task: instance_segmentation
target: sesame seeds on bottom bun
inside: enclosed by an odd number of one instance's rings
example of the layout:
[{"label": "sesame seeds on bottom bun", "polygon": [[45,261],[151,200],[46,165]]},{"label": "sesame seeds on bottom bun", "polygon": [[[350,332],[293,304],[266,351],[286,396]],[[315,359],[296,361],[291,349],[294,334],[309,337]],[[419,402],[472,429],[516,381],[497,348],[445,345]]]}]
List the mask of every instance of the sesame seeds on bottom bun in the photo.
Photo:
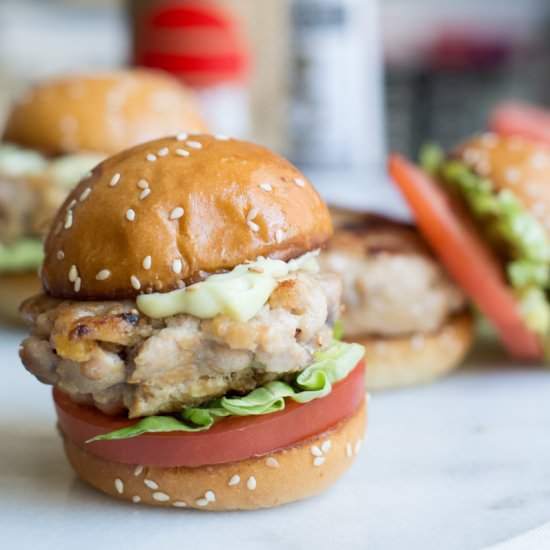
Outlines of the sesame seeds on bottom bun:
[{"label": "sesame seeds on bottom bun", "polygon": [[92,486],[112,496],[138,504],[177,508],[192,508],[209,511],[244,510],[272,507],[307,498],[320,493],[336,482],[351,465],[359,452],[366,425],[366,403],[364,402],[355,414],[330,430],[298,444],[269,454],[233,463],[195,468],[178,467],[166,468],[133,465],[111,462],[92,454],[65,438],[65,450],[70,462],[78,475]]}]

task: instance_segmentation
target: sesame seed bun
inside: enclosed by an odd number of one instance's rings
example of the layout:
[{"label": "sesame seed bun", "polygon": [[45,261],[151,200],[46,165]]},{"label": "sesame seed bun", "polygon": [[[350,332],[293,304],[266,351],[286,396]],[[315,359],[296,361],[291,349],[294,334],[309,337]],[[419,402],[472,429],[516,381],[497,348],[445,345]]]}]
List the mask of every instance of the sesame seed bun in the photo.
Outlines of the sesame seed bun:
[{"label": "sesame seed bun", "polygon": [[540,143],[517,136],[503,136],[491,133],[483,133],[468,140],[459,146],[453,154],[453,158],[459,158],[476,173],[489,179],[496,190],[508,189],[513,192],[517,199],[537,218],[544,224],[546,228],[550,230],[550,186],[548,182],[550,175],[550,148]]},{"label": "sesame seed bun", "polygon": [[314,188],[293,165],[262,147],[245,142],[202,134],[164,138],[138,146],[110,158],[98,165],[89,178],[83,180],[69,196],[58,213],[46,242],[42,279],[45,290],[53,296],[78,300],[129,298],[148,291],[169,291],[202,278],[203,272],[214,273],[263,256],[287,260],[319,247],[331,236],[332,226],[328,209]]},{"label": "sesame seed bun", "polygon": [[23,320],[19,311],[19,306],[23,301],[31,296],[36,295],[42,292],[40,280],[35,272],[27,272],[23,273],[8,273],[0,274],[0,317],[2,321],[10,324],[23,325]]},{"label": "sesame seed bun", "polygon": [[79,477],[92,486],[112,496],[135,503],[166,507],[193,508],[209,511],[250,510],[277,506],[319,494],[335,482],[349,468],[358,452],[364,435],[366,420],[366,407],[365,402],[353,416],[326,432],[299,444],[264,455],[233,463],[193,468],[179,467],[165,468],[123,464],[105,460],[64,439],[65,450],[69,460]]},{"label": "sesame seed bun", "polygon": [[179,131],[206,131],[206,125],[189,90],[174,78],[164,73],[140,69],[129,69],[103,73],[76,74],[57,78],[37,84],[14,104],[6,124],[3,140],[25,147],[39,150],[48,155],[57,155],[88,151],[111,154],[140,143]]},{"label": "sesame seed bun", "polygon": [[472,345],[473,337],[473,321],[470,313],[465,312],[448,320],[439,330],[431,333],[421,333],[406,337],[387,338],[375,337],[354,337],[353,341],[365,345],[366,384],[368,390],[375,391],[407,386],[430,382],[446,374],[460,366]]}]

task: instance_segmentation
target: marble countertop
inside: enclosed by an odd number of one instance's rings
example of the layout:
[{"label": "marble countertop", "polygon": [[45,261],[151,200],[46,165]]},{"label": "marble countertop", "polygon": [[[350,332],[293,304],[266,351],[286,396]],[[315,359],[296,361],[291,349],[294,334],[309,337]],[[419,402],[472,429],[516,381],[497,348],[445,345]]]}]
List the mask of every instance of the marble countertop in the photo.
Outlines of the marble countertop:
[{"label": "marble countertop", "polygon": [[19,364],[17,350],[20,333],[0,333],[0,361],[3,377],[0,386],[0,546],[12,550],[37,547],[44,549],[74,548],[100,550],[127,548],[199,548],[203,550],[237,547],[241,550],[320,548],[395,550],[477,550],[514,536],[550,520],[550,371],[516,366],[503,367],[504,360],[497,354],[478,352],[465,369],[433,385],[372,396],[368,436],[357,462],[344,478],[323,496],[274,510],[245,513],[210,514],[176,510],[159,510],[119,502],[94,491],[76,479],[67,465],[54,426],[54,413],[48,389],[35,381]]}]

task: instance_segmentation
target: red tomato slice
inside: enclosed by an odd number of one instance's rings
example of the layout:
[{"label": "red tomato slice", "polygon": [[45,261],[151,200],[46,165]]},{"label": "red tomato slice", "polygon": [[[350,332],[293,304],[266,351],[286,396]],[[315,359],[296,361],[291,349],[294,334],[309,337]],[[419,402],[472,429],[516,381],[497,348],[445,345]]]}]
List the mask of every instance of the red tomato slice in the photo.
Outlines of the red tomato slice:
[{"label": "red tomato slice", "polygon": [[395,182],[400,188],[414,213],[419,227],[447,269],[479,308],[493,322],[510,354],[518,358],[533,360],[543,359],[542,349],[536,334],[529,330],[519,312],[515,298],[505,279],[501,264],[479,236],[476,227],[463,209],[451,199],[429,175],[398,154],[392,154],[389,160],[389,172]]},{"label": "red tomato slice", "polygon": [[508,136],[513,135],[517,135],[550,145],[550,112],[542,108],[518,102],[508,102],[497,105],[491,114],[489,121],[489,128],[494,132]]},{"label": "red tomato slice", "polygon": [[336,384],[328,396],[301,405],[288,399],[285,409],[277,413],[259,416],[224,418],[207,431],[194,433],[177,432],[146,434],[131,439],[85,443],[89,438],[134,424],[130,419],[105,415],[95,408],[76,404],[67,395],[56,389],[53,393],[60,429],[71,441],[88,451],[111,461],[123,463],[167,467],[179,466],[192,467],[233,462],[264,454],[287,447],[326,431],[355,413],[365,399],[364,380],[364,365],[361,361],[348,377]]}]

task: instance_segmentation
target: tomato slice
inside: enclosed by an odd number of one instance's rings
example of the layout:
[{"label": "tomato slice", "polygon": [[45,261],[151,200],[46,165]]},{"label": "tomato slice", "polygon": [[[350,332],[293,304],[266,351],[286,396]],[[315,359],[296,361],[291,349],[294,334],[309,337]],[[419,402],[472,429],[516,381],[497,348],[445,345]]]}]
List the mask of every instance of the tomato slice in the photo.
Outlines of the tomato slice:
[{"label": "tomato slice", "polygon": [[515,135],[541,142],[550,145],[550,112],[545,109],[527,104],[518,102],[508,102],[497,105],[490,116],[488,127],[494,132],[508,136]]},{"label": "tomato slice", "polygon": [[90,406],[79,405],[58,389],[52,390],[60,428],[64,435],[76,444],[89,452],[109,460],[122,463],[166,467],[180,466],[193,467],[233,462],[264,454],[287,447],[326,431],[355,413],[361,405],[365,397],[364,382],[364,365],[361,361],[354,370],[343,380],[334,385],[331,394],[302,405],[287,399],[285,410],[276,413],[258,416],[224,418],[207,431],[194,433],[177,432],[144,434],[131,439],[85,443],[89,438],[133,424],[125,417],[111,417]]},{"label": "tomato slice", "polygon": [[480,237],[476,228],[466,212],[425,172],[398,154],[392,154],[389,160],[389,172],[395,182],[400,188],[414,213],[419,227],[449,272],[484,314],[493,322],[510,354],[518,358],[533,360],[543,359],[542,349],[537,335],[529,329],[519,313],[515,297],[507,283],[499,260]]}]

